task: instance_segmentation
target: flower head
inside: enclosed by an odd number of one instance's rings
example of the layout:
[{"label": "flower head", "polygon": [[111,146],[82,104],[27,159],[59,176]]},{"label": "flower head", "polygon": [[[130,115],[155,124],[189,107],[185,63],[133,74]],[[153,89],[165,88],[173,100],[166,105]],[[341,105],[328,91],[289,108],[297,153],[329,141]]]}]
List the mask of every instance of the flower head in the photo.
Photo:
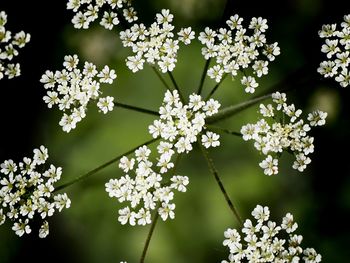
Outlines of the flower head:
[{"label": "flower head", "polygon": [[255,225],[249,218],[245,221],[241,233],[235,229],[227,229],[224,233],[225,240],[223,241],[223,245],[229,248],[230,252],[229,257],[229,261],[224,260],[222,263],[235,262],[294,262],[317,263],[321,262],[321,255],[316,252],[314,248],[309,248],[303,249],[301,246],[303,236],[294,234],[297,228],[297,224],[293,220],[293,215],[289,213],[282,219],[282,224],[280,225],[273,221],[269,220],[270,214],[269,208],[258,205],[252,212],[252,214],[256,221]]},{"label": "flower head", "polygon": [[7,15],[4,11],[0,11],[0,80],[6,76],[11,79],[20,75],[20,64],[18,63],[12,64],[14,63],[8,63],[12,60],[19,54],[18,49],[23,47],[30,41],[31,35],[22,31],[21,31],[13,35],[12,36],[12,32],[6,29],[5,26],[7,22]]},{"label": "flower head", "polygon": [[195,34],[190,27],[181,29],[178,33],[178,38],[176,39],[173,32],[174,28],[172,24],[173,16],[168,9],[163,9],[160,13],[156,14],[156,22],[152,23],[150,27],[147,28],[144,24],[135,24],[130,28],[120,33],[120,37],[125,48],[126,47],[130,47],[134,55],[127,57],[126,64],[130,70],[135,73],[136,72],[143,69],[144,62],[146,62],[153,66],[157,66],[164,73],[173,71],[177,61],[177,53],[179,49],[179,42],[182,42],[186,45],[190,44],[193,39]]},{"label": "flower head", "polygon": [[96,66],[86,61],[82,70],[78,68],[79,59],[77,55],[70,56],[65,56],[63,65],[64,69],[60,71],[53,72],[48,70],[42,76],[40,80],[47,92],[43,99],[47,104],[49,108],[51,108],[56,105],[64,113],[59,123],[62,127],[63,131],[70,132],[71,130],[76,128],[76,124],[86,117],[87,105],[92,101],[97,101],[97,107],[105,114],[108,112],[113,110],[114,105],[113,100],[115,99],[109,96],[105,97],[101,97],[102,93],[100,87],[102,83],[112,84],[114,80],[117,76],[114,70],[106,66],[99,72],[96,70]]},{"label": "flower head", "polygon": [[259,165],[264,171],[265,175],[273,175],[278,173],[278,159],[283,151],[292,152],[296,159],[293,164],[293,168],[302,172],[312,160],[307,156],[315,150],[313,145],[314,137],[307,135],[312,126],[323,126],[328,113],[318,110],[313,112],[308,115],[308,119],[309,123],[305,123],[303,119],[300,118],[302,113],[301,109],[296,109],[294,104],[287,105],[286,94],[277,92],[271,96],[275,105],[270,104],[266,105],[260,104],[260,113],[264,118],[253,124],[249,124],[245,125],[241,128],[241,132],[245,141],[251,140],[255,141],[254,145],[256,149],[266,156],[266,159],[262,161]]},{"label": "flower head", "polygon": [[98,19],[102,9],[109,10],[103,12],[103,15],[100,21],[100,25],[109,30],[112,30],[114,26],[119,25],[118,10],[123,14],[123,19],[130,23],[134,22],[138,19],[137,14],[133,7],[131,5],[131,0],[103,0],[93,1],[89,0],[85,1],[77,0],[68,0],[67,5],[67,9],[72,10],[75,14],[72,20],[74,27],[78,29],[88,29],[91,23]]},{"label": "flower head", "polygon": [[350,15],[345,15],[343,21],[337,30],[337,24],[329,24],[323,25],[319,33],[320,38],[324,38],[325,41],[321,48],[321,52],[326,54],[327,60],[322,61],[317,71],[326,78],[334,78],[342,87],[346,87],[350,85],[350,74],[349,70],[350,56],[349,58],[350,50],[350,30],[349,19]]},{"label": "flower head", "polygon": [[[54,214],[55,210],[62,211],[62,209],[70,207],[71,202],[66,194],[54,194],[54,188],[53,184],[57,182],[60,178],[62,173],[62,168],[51,164],[46,171],[44,166],[48,158],[48,151],[46,147],[40,145],[40,148],[32,150],[34,154],[32,158],[24,157],[23,162],[15,163],[11,160],[6,160],[1,164],[0,197],[0,225],[4,223],[6,218],[13,222],[12,230],[19,236],[31,233],[30,222],[36,218],[46,219]],[[45,238],[49,233],[49,226],[47,221],[44,221],[39,231],[39,238]]]},{"label": "flower head", "polygon": [[204,134],[205,126],[205,118],[218,112],[220,105],[218,101],[211,99],[205,103],[200,96],[195,94],[190,95],[188,104],[184,105],[180,100],[178,92],[175,90],[173,91],[166,91],[163,103],[159,110],[160,118],[159,120],[155,120],[152,125],[149,126],[149,133],[155,138],[160,138],[169,143],[168,145],[178,153],[189,152],[192,150],[192,144],[197,141],[197,137],[202,133],[201,140],[202,144],[207,148],[212,147],[216,147],[220,145],[219,139],[219,135],[209,131]]},{"label": "flower head", "polygon": [[146,225],[151,223],[151,212],[155,210],[165,222],[168,218],[174,219],[175,215],[174,211],[175,207],[174,200],[174,191],[185,192],[189,181],[187,176],[173,175],[170,180],[171,183],[165,183],[163,180],[163,175],[174,166],[171,162],[171,153],[168,151],[164,152],[156,166],[149,159],[151,151],[148,147],[144,146],[139,148],[135,152],[135,158],[128,159],[125,155],[120,161],[119,166],[126,174],[119,179],[111,179],[106,185],[106,190],[110,197],[115,198],[121,203],[128,203],[128,205],[120,209],[118,220],[121,224],[140,225]]},{"label": "flower head", "polygon": [[[227,74],[235,77],[240,70],[245,72],[248,67],[252,68],[252,73],[258,78],[268,74],[268,68],[269,62],[273,61],[280,53],[280,49],[277,43],[269,44],[266,41],[265,32],[268,28],[267,24],[267,20],[260,17],[252,19],[248,28],[253,31],[250,36],[247,32],[248,30],[242,26],[243,19],[237,15],[233,15],[226,23],[229,28],[221,28],[215,31],[207,27],[199,35],[198,39],[204,46],[202,49],[202,54],[206,60],[210,59],[214,59],[215,63],[207,72],[208,76],[219,83]],[[241,82],[245,87],[246,93],[254,93],[258,84],[254,76],[243,76]]]}]

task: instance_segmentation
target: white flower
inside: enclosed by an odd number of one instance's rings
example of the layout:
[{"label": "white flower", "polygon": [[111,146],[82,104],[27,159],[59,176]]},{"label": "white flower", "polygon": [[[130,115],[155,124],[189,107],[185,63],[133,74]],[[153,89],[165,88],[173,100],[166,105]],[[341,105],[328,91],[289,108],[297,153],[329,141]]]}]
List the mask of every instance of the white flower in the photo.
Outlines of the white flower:
[{"label": "white flower", "polygon": [[287,105],[286,94],[277,92],[272,94],[272,98],[276,106],[269,104],[268,105],[260,104],[260,114],[264,117],[254,124],[247,124],[241,127],[241,133],[244,141],[255,140],[254,147],[267,157],[258,165],[263,169],[266,175],[278,174],[278,159],[283,151],[293,152],[297,160],[293,164],[292,168],[302,172],[312,160],[307,156],[314,151],[314,138],[307,135],[311,128],[310,126],[324,125],[327,113],[317,110],[307,116],[311,124],[304,123],[304,120],[300,119],[302,111],[296,108],[294,104]]},{"label": "white flower", "polygon": [[116,77],[115,70],[111,70],[108,66],[105,66],[102,71],[98,72],[95,65],[86,61],[82,70],[78,69],[79,59],[77,55],[68,55],[64,57],[63,70],[54,72],[47,70],[41,77],[40,82],[44,84],[44,88],[47,89],[47,93],[43,98],[50,108],[57,106],[59,110],[63,111],[63,115],[58,125],[62,126],[63,131],[68,132],[76,128],[77,123],[86,117],[87,106],[92,101],[97,101],[97,107],[104,113],[112,111],[114,106],[113,102],[113,98],[108,96],[104,98],[100,97],[101,93],[100,88],[101,83],[106,83],[111,84]]},{"label": "white flower", "polygon": [[0,80],[7,76],[8,79],[11,79],[20,75],[21,72],[19,63],[8,63],[16,57],[19,53],[17,49],[22,48],[30,41],[31,35],[21,31],[13,35],[12,32],[6,29],[5,26],[7,22],[7,15],[4,11],[0,11]]},{"label": "white flower", "polygon": [[334,78],[343,87],[347,87],[350,83],[349,68],[350,58],[349,60],[350,42],[350,31],[348,25],[348,21],[349,15],[344,16],[344,22],[340,23],[342,28],[337,30],[337,24],[323,25],[321,30],[319,31],[319,35],[321,38],[325,38],[324,43],[321,48],[321,52],[326,53],[327,60],[322,61],[317,71],[326,78]]},{"label": "white flower", "polygon": [[283,217],[283,220],[281,225],[282,229],[286,230],[287,233],[291,233],[295,231],[297,229],[298,225],[294,220],[293,215],[291,213],[287,213],[285,217]]},{"label": "white flower", "polygon": [[321,126],[325,125],[325,120],[328,114],[325,112],[320,111],[320,109],[308,114],[308,120],[310,121],[310,125],[313,126]]},{"label": "white flower", "polygon": [[271,155],[268,155],[267,158],[260,163],[259,166],[264,169],[264,172],[265,174],[271,176],[269,175],[277,174],[278,172],[278,159],[273,159]]},{"label": "white flower", "polygon": [[24,223],[22,219],[19,219],[19,221],[14,223],[12,230],[15,231],[16,235],[20,236],[20,237],[24,235],[24,234],[28,234],[31,233],[31,229],[29,225],[28,224],[29,220],[27,219],[25,219]]},{"label": "white flower", "polygon": [[114,106],[114,98],[109,96],[108,96],[104,98],[99,98],[99,100],[97,104],[97,106],[104,114],[108,113],[108,112],[113,110]]},{"label": "white flower", "polygon": [[113,29],[114,26],[119,24],[119,20],[117,14],[119,11],[123,14],[124,18],[127,22],[131,23],[137,20],[137,15],[135,11],[131,6],[131,1],[127,0],[98,0],[93,2],[90,0],[69,0],[67,4],[67,9],[72,10],[75,14],[72,20],[74,27],[80,29],[80,28],[87,29],[89,28],[91,23],[98,19],[99,15],[101,9],[106,10],[104,9],[111,10],[108,12],[104,11],[103,16],[100,22],[102,26],[109,30]]},{"label": "white flower", "polygon": [[[276,222],[269,220],[269,208],[258,205],[253,211],[252,214],[256,220],[256,224],[249,219],[245,220],[242,230],[242,234],[235,229],[228,228],[224,233],[224,238],[223,245],[229,248],[229,261],[224,260],[222,263],[237,262],[276,262],[280,263],[285,262],[300,262],[302,257],[303,262],[316,263],[321,262],[321,256],[312,248],[303,249],[301,246],[303,236],[293,234],[296,228],[296,223],[292,224],[293,216],[289,213],[287,214],[288,219],[284,218],[283,223],[279,226]],[[284,225],[287,221],[288,226]]]},{"label": "white flower", "polygon": [[[66,194],[54,194],[54,188],[53,183],[57,182],[61,177],[62,169],[51,164],[47,170],[43,168],[48,158],[48,149],[41,145],[39,149],[34,149],[32,158],[23,157],[23,162],[17,164],[11,160],[6,160],[1,164],[0,187],[0,218],[0,225],[5,222],[6,217],[14,223],[12,229],[20,236],[26,233],[31,233],[30,222],[40,215],[42,219],[53,215],[55,208],[60,211],[64,208],[70,208],[70,200]],[[48,223],[45,221],[39,231],[39,237],[46,237],[48,233]]]},{"label": "white flower", "polygon": [[247,93],[254,93],[256,88],[260,85],[256,82],[256,81],[254,77],[248,76],[249,77],[244,76],[241,80],[242,85],[246,86],[245,91]]},{"label": "white flower", "polygon": [[39,231],[39,237],[42,238],[46,238],[49,233],[49,225],[47,221],[44,221],[44,222],[40,228]]},{"label": "white flower", "polygon": [[166,221],[169,216],[170,219],[174,219],[175,218],[175,214],[173,210],[175,209],[175,204],[164,203],[163,201],[162,205],[163,206],[158,209],[159,214],[163,220],[164,221]]},{"label": "white flower", "polygon": [[296,159],[293,165],[293,168],[301,172],[304,171],[307,166],[307,165],[311,163],[311,159],[303,154],[302,153],[297,155],[296,154]]},{"label": "white flower", "polygon": [[203,144],[205,148],[214,147],[216,147],[220,145],[220,141],[219,140],[220,136],[217,134],[209,131],[205,133],[207,134],[203,134],[202,137],[202,144]]},{"label": "white flower", "polygon": [[145,62],[149,63],[152,66],[156,66],[164,73],[173,71],[177,62],[177,53],[179,49],[179,41],[180,41],[187,45],[190,44],[192,39],[194,39],[194,33],[190,27],[181,30],[178,34],[178,39],[175,39],[175,34],[173,33],[174,27],[172,24],[173,16],[168,9],[163,9],[160,13],[156,14],[156,22],[152,23],[148,28],[143,24],[135,24],[130,28],[120,32],[120,37],[124,47],[130,47],[134,55],[127,57],[126,61],[127,67],[134,73],[142,69]]},{"label": "white flower", "polygon": [[269,61],[272,61],[281,53],[277,43],[270,44],[266,43],[266,38],[263,33],[268,29],[267,20],[262,18],[252,18],[248,29],[254,30],[250,36],[247,32],[247,29],[242,26],[243,19],[237,15],[233,15],[226,23],[229,28],[220,28],[215,31],[207,27],[204,32],[200,32],[198,39],[204,46],[202,49],[202,54],[207,61],[210,57],[215,64],[207,70],[207,74],[210,78],[215,79],[216,82],[220,82],[225,74],[229,74],[234,78],[238,71],[243,71],[244,75],[241,79],[247,93],[254,93],[255,89],[258,85],[255,79],[250,76],[246,76],[245,70],[249,67],[253,69],[253,73],[258,77],[268,74],[268,67]]},{"label": "white flower", "polygon": [[189,45],[191,42],[195,37],[195,32],[191,30],[193,29],[190,27],[186,27],[188,28],[183,28],[177,33],[179,37],[179,41],[183,42],[185,45]]},{"label": "white flower", "polygon": [[114,79],[116,79],[117,75],[115,74],[115,70],[110,70],[108,66],[106,64],[103,69],[103,70],[96,76],[100,78],[100,82],[103,83],[105,83],[112,84]]}]

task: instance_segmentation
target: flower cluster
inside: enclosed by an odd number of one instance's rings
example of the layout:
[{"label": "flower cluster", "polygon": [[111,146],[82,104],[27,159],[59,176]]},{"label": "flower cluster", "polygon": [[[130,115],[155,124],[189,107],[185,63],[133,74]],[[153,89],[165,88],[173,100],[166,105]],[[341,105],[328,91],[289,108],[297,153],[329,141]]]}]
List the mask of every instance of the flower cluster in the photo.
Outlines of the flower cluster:
[{"label": "flower cluster", "polygon": [[131,28],[121,32],[120,37],[124,46],[132,48],[134,55],[127,58],[126,63],[129,69],[135,72],[142,70],[145,61],[153,66],[157,64],[163,73],[170,72],[174,70],[177,59],[177,53],[179,49],[179,41],[180,41],[187,45],[190,44],[195,34],[190,27],[181,29],[178,33],[178,39],[176,39],[173,31],[175,27],[171,24],[173,17],[169,10],[163,9],[160,14],[156,14],[156,21],[148,28],[143,24],[134,24]]},{"label": "flower cluster", "polygon": [[[63,168],[52,165],[45,171],[43,166],[48,158],[48,149],[41,145],[39,149],[34,149],[33,159],[24,157],[23,162],[16,163],[12,160],[6,160],[1,164],[0,197],[0,225],[4,223],[7,218],[14,223],[12,228],[18,236],[31,233],[30,221],[40,218],[43,220],[53,215],[56,209],[61,212],[63,208],[69,208],[71,202],[66,193],[53,195],[54,189],[53,184],[60,180]],[[49,226],[47,221],[44,220],[39,230],[39,238],[45,238],[49,233]]]},{"label": "flower cluster", "polygon": [[260,17],[256,18],[252,17],[249,27],[253,32],[252,35],[248,35],[247,29],[242,26],[243,19],[236,14],[227,21],[228,28],[221,28],[216,31],[206,27],[204,32],[201,32],[198,39],[205,47],[202,48],[202,54],[206,60],[215,58],[215,65],[210,68],[207,73],[210,78],[214,79],[218,83],[228,74],[233,77],[236,76],[239,70],[243,71],[245,75],[241,78],[241,82],[245,87],[246,93],[255,93],[255,88],[259,86],[254,76],[248,76],[246,70],[250,66],[254,75],[259,78],[268,74],[268,68],[269,62],[273,61],[280,52],[277,42],[270,44],[266,43],[265,31],[268,29],[267,20]]},{"label": "flower cluster", "polygon": [[344,16],[344,20],[341,24],[341,29],[337,30],[337,24],[329,24],[323,25],[319,33],[320,38],[325,38],[325,44],[322,45],[321,51],[326,54],[328,60],[321,62],[319,67],[317,71],[326,78],[334,78],[343,87],[347,87],[350,83],[350,74],[349,70],[350,56],[349,58],[350,50],[350,14]]},{"label": "flower cluster", "polygon": [[114,26],[118,25],[120,22],[118,18],[118,12],[122,12],[124,18],[127,22],[132,23],[138,19],[137,14],[133,7],[131,5],[131,0],[69,0],[67,4],[67,9],[71,9],[75,13],[76,13],[72,19],[72,22],[75,28],[80,29],[88,29],[91,23],[95,21],[98,18],[100,10],[105,10],[102,18],[100,22],[100,25],[109,30],[112,30]]},{"label": "flower cluster", "polygon": [[[222,263],[255,262],[274,262],[283,263],[296,262],[315,263],[321,262],[321,255],[316,252],[313,248],[302,249],[301,244],[303,237],[294,233],[299,225],[295,221],[292,214],[288,213],[283,217],[281,225],[277,225],[276,222],[269,220],[270,214],[269,207],[257,205],[252,214],[256,221],[255,223],[248,219],[244,222],[241,235],[236,229],[227,229],[224,233],[225,239],[222,244],[230,249],[229,261],[223,260]],[[242,236],[244,237],[242,241]]]},{"label": "flower cluster", "polygon": [[[277,92],[272,95],[275,108],[272,104],[265,105],[260,103],[260,113],[264,118],[253,124],[248,124],[242,127],[241,132],[245,141],[254,140],[254,147],[263,154],[268,157],[259,164],[266,175],[278,174],[278,157],[282,154],[283,150],[294,153],[296,159],[292,167],[301,173],[312,160],[307,156],[314,151],[314,138],[306,134],[311,130],[311,126],[321,126],[325,124],[327,113],[318,110],[308,114],[308,118],[309,123],[305,123],[303,119],[299,119],[302,113],[301,109],[296,109],[294,104],[287,105],[286,94]],[[277,112],[280,112],[281,116],[278,116]],[[269,117],[270,121],[264,120]]]},{"label": "flower cluster", "polygon": [[97,70],[95,65],[89,62],[85,62],[83,70],[77,68],[79,61],[77,55],[69,56],[65,56],[63,65],[64,69],[60,71],[53,72],[48,70],[42,76],[40,82],[44,84],[44,88],[47,89],[47,93],[43,98],[43,99],[51,109],[55,104],[64,113],[59,123],[65,132],[69,132],[77,126],[75,125],[85,117],[88,103],[92,100],[97,101],[97,107],[105,114],[109,111],[113,110],[114,106],[113,102],[114,98],[109,96],[105,97],[101,97],[100,84],[105,83],[112,84],[114,79],[117,77],[115,71],[106,66],[99,72]]},{"label": "flower cluster", "polygon": [[17,48],[23,48],[30,40],[31,35],[22,31],[12,36],[12,33],[8,30],[6,30],[5,26],[7,22],[7,15],[4,11],[0,11],[0,81],[6,75],[10,79],[16,77],[20,75],[20,63],[12,64],[14,63],[7,63],[19,54]]},{"label": "flower cluster", "polygon": [[[181,102],[178,92],[175,90],[173,91],[167,91],[164,98],[163,103],[159,110],[160,116],[160,120],[155,120],[153,124],[149,126],[149,131],[153,138],[161,138],[167,142],[169,149],[175,148],[177,153],[181,153],[185,152],[187,153],[192,150],[192,144],[197,141],[197,137],[205,128],[205,118],[218,112],[220,105],[218,101],[211,99],[206,102],[202,101],[201,95],[192,94],[189,98],[189,104],[185,105]],[[207,148],[212,147],[216,147],[220,145],[219,139],[219,135],[209,131],[204,134],[202,134],[201,139],[202,144]]]},{"label": "flower cluster", "polygon": [[[120,161],[119,166],[125,173],[129,173],[119,179],[111,179],[105,186],[109,196],[117,198],[120,203],[127,202],[131,204],[119,210],[119,214],[118,221],[123,225],[128,223],[133,226],[136,225],[145,225],[151,223],[151,211],[156,210],[163,220],[174,219],[175,215],[174,210],[176,205],[173,203],[174,195],[174,190],[181,192],[186,192],[186,187],[189,182],[188,177],[176,175],[172,176],[169,183],[164,183],[162,175],[175,165],[168,160],[163,160],[159,159],[157,166],[159,171],[153,168],[153,164],[149,159],[151,151],[148,147],[142,146],[135,151],[135,158],[128,159],[125,155]],[[165,145],[160,144],[157,149],[164,153],[173,151]],[[132,178],[128,175],[132,172],[136,175]]]}]

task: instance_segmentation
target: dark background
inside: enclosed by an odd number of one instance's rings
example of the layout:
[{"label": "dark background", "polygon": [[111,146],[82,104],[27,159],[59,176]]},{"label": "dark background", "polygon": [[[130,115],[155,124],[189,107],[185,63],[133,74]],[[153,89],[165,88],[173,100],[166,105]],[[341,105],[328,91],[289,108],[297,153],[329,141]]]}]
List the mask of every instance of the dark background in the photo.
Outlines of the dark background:
[{"label": "dark background", "polygon": [[[198,31],[206,26],[218,26],[222,18],[237,13],[244,18],[246,23],[254,16],[261,16],[268,19],[269,27],[267,36],[270,43],[278,40],[282,53],[273,64],[261,90],[282,79],[303,66],[303,72],[309,72],[312,78],[306,85],[294,79],[296,89],[290,93],[290,100],[303,109],[311,108],[315,105],[322,105],[331,111],[327,127],[314,130],[316,152],[312,156],[312,163],[305,174],[300,175],[286,168],[291,166],[290,162],[285,165],[284,173],[269,186],[264,184],[271,178],[263,179],[260,169],[255,167],[261,158],[254,153],[252,145],[240,143],[231,145],[247,151],[247,160],[230,161],[241,154],[229,152],[242,150],[213,151],[224,177],[232,171],[253,174],[251,182],[244,179],[225,179],[245,219],[258,201],[269,204],[273,214],[277,209],[277,216],[290,211],[297,215],[300,228],[299,234],[304,235],[304,246],[314,247],[323,257],[325,262],[347,262],[350,256],[348,248],[350,232],[346,226],[350,207],[349,153],[349,88],[342,88],[333,81],[326,81],[315,73],[319,63],[325,58],[320,51],[322,43],[317,34],[323,23],[341,23],[343,15],[350,13],[350,3],[338,0],[328,1],[313,0],[265,1],[183,1],[179,5],[172,1],[134,1],[142,21],[151,21],[155,13],[162,8],[171,8],[179,25],[191,25]],[[66,10],[65,1],[11,1],[1,0],[0,6],[8,15],[7,29],[14,33],[23,30],[31,34],[31,41],[14,61],[21,64],[22,76],[11,80],[4,79],[0,81],[1,99],[0,107],[1,119],[1,135],[0,160],[12,159],[17,160],[30,155],[33,149],[44,143],[54,149],[52,161],[69,166],[85,166],[81,168],[66,168],[76,172],[85,171],[96,166],[98,157],[93,147],[85,142],[105,125],[95,119],[102,116],[92,117],[79,131],[64,135],[58,125],[59,113],[48,110],[42,100],[44,90],[38,79],[48,69],[60,69],[64,54],[77,53],[87,56],[81,48],[80,36],[89,41],[90,34],[73,29],[70,23],[72,12]],[[105,198],[100,200],[109,201],[114,212],[101,210],[100,204],[93,204],[94,196],[87,197],[95,182],[100,183],[99,188],[111,177],[121,175],[111,170],[101,181],[92,181],[71,189],[73,200],[72,212],[64,212],[52,218],[50,236],[44,240],[39,240],[35,233],[18,239],[12,231],[9,223],[0,227],[0,262],[17,262],[21,260],[77,262],[118,262],[134,254],[139,255],[147,230],[142,228],[122,230],[115,236],[102,237],[96,235],[97,231],[108,230],[110,225],[103,228],[104,220],[100,214],[108,215],[114,226],[118,224],[115,218],[116,204]],[[159,236],[152,248],[149,262],[218,262],[229,254],[221,245],[225,228],[229,227],[224,219],[208,227],[195,221],[205,216],[213,216],[217,211],[206,212],[209,208],[199,202],[211,202],[217,198],[223,202],[219,194],[212,199],[201,196],[192,207],[181,214],[181,202],[177,204],[176,225],[168,222],[158,232]],[[155,89],[151,98],[159,102],[162,98],[162,88],[138,85],[138,93],[131,91],[129,85],[120,90],[125,100],[147,104],[143,98],[148,98],[150,88]],[[115,50],[106,48],[106,53],[112,52],[112,57],[104,60],[95,59],[103,64],[111,63],[120,67],[121,84],[127,78],[122,76],[125,66],[121,66],[126,53],[119,56],[113,54],[121,49],[116,37]],[[200,172],[201,176],[211,178],[206,174],[201,158],[194,155],[191,160],[183,165],[183,174]],[[101,150],[110,153],[100,159],[106,160],[115,153],[124,152],[108,148],[108,139],[114,136],[101,133],[101,138],[107,138],[105,142],[92,138]],[[188,79],[188,64],[179,60],[178,67],[174,73],[184,80]],[[144,135],[134,140],[124,136],[125,144],[133,147],[148,137]],[[182,194],[183,206],[188,199],[202,192],[193,192]],[[130,128],[127,121],[117,121],[126,134]],[[253,112],[240,119],[253,122],[257,119]],[[211,229],[216,229],[215,240],[204,238]],[[163,242],[173,244],[173,250],[155,245]],[[203,63],[193,70],[198,80]],[[71,156],[77,156],[81,156],[84,161],[72,160]],[[139,115],[132,115],[131,120],[139,120]],[[239,127],[245,122],[237,121],[234,125]],[[94,61],[94,54],[89,54],[88,58]],[[178,255],[178,257],[164,258],[169,255]],[[98,28],[90,30],[101,34]],[[130,239],[131,246],[123,242]],[[145,75],[139,75],[142,83]],[[145,119],[144,123],[150,123],[149,119]],[[150,107],[157,108],[153,102]],[[210,181],[214,189],[214,181]]]}]

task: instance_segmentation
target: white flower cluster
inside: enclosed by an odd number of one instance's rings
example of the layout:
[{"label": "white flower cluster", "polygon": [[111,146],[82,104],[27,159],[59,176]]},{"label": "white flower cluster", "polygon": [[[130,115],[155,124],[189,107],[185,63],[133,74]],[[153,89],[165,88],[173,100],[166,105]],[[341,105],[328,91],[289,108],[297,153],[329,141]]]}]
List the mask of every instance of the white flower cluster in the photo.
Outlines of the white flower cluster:
[{"label": "white flower cluster", "polygon": [[157,64],[163,73],[170,72],[174,70],[177,59],[177,53],[179,49],[179,41],[180,41],[187,45],[190,44],[195,34],[190,27],[181,29],[178,33],[178,39],[174,39],[175,37],[174,32],[173,34],[174,27],[171,23],[173,20],[173,16],[168,9],[162,9],[160,14],[156,14],[156,21],[148,28],[143,24],[134,24],[131,28],[121,32],[120,35],[124,47],[131,47],[134,55],[127,58],[126,63],[129,69],[134,73],[142,69],[145,62],[155,66]]},{"label": "white flower cluster", "polygon": [[[202,101],[201,96],[194,94],[190,95],[188,104],[184,105],[180,100],[178,92],[176,90],[172,91],[166,91],[163,103],[159,110],[160,116],[160,120],[155,120],[153,124],[149,126],[149,133],[155,138],[161,138],[167,142],[169,149],[175,148],[176,152],[179,153],[188,152],[192,150],[192,144],[197,141],[197,137],[205,128],[205,118],[218,112],[220,105],[218,101],[211,99],[206,102]],[[212,147],[216,147],[220,145],[219,139],[219,135],[209,131],[204,134],[202,134],[201,139],[202,144],[207,148]]]},{"label": "white flower cluster", "polygon": [[164,144],[160,144],[157,150],[163,152],[163,158],[168,154],[170,157],[163,161],[161,156],[157,165],[159,172],[152,168],[153,164],[149,159],[151,151],[148,147],[143,146],[135,151],[135,158],[128,159],[125,155],[120,161],[119,166],[125,173],[135,173],[134,179],[127,174],[119,179],[111,179],[105,186],[109,196],[117,198],[120,203],[128,202],[131,204],[119,210],[119,214],[118,221],[123,225],[128,223],[133,226],[136,225],[145,225],[151,223],[151,211],[156,210],[163,220],[174,219],[175,215],[174,210],[176,205],[173,203],[174,195],[174,190],[181,192],[186,192],[186,187],[189,182],[188,177],[176,175],[172,176],[169,183],[164,183],[162,175],[174,166],[170,161],[172,150]]},{"label": "white flower cluster", "polygon": [[31,35],[22,31],[12,36],[12,33],[8,30],[6,30],[5,26],[7,22],[7,15],[4,11],[0,11],[0,80],[4,78],[4,74],[10,79],[11,79],[20,75],[20,63],[12,64],[14,63],[7,63],[19,54],[17,48],[23,48],[30,40]]},{"label": "white flower cluster", "polygon": [[[209,77],[219,83],[225,74],[229,74],[233,77],[237,75],[238,71],[242,71],[250,67],[252,68],[252,73],[259,78],[268,74],[268,68],[269,62],[275,60],[275,57],[280,54],[280,49],[277,42],[270,44],[266,43],[265,31],[268,29],[267,20],[260,17],[256,18],[252,17],[249,27],[253,32],[252,36],[247,34],[247,29],[242,26],[243,19],[236,14],[227,21],[228,28],[221,28],[216,31],[206,27],[204,32],[201,32],[198,38],[205,47],[202,48],[202,53],[205,59],[215,58],[215,65],[210,68],[207,73]],[[241,80],[242,85],[244,85],[246,93],[254,93],[258,85],[254,76],[248,76],[245,70],[244,75]]]},{"label": "white flower cluster", "polygon": [[263,207],[258,204],[252,212],[252,216],[256,219],[256,224],[249,219],[245,220],[241,235],[236,229],[227,229],[224,233],[225,239],[222,244],[230,249],[228,260],[224,260],[220,263],[229,263],[250,262],[254,263],[259,262],[292,263],[302,262],[309,263],[316,263],[321,262],[322,257],[312,248],[302,249],[301,244],[303,237],[294,233],[299,225],[295,221],[292,214],[288,213],[283,217],[281,225],[277,225],[276,222],[269,220],[270,215],[270,211],[268,207]]},{"label": "white flower cluster", "polygon": [[349,70],[350,56],[349,58],[350,50],[350,14],[344,16],[344,20],[341,24],[341,29],[337,30],[337,24],[329,24],[323,25],[319,33],[320,38],[325,38],[325,44],[322,45],[321,51],[326,54],[328,60],[321,62],[319,67],[317,71],[326,78],[334,78],[343,87],[347,87],[350,83],[350,74]]},{"label": "white flower cluster", "polygon": [[[270,104],[266,105],[260,103],[260,113],[264,118],[253,124],[247,124],[241,128],[241,132],[245,141],[251,140],[255,141],[254,145],[257,150],[268,157],[259,164],[266,175],[278,174],[278,158],[284,150],[294,153],[296,160],[294,161],[293,168],[302,172],[311,161],[308,155],[314,152],[313,137],[307,135],[311,128],[310,126],[321,126],[325,124],[327,113],[318,110],[308,114],[308,118],[309,124],[305,123],[303,119],[299,119],[302,113],[301,109],[296,109],[294,104],[289,105],[286,103],[287,99],[286,94],[277,92],[272,95],[273,102],[277,105],[274,106]],[[264,119],[269,117],[269,121]],[[276,113],[281,112],[280,116]]]},{"label": "white flower cluster", "polygon": [[43,98],[43,99],[51,109],[55,104],[64,113],[59,123],[63,129],[67,133],[76,128],[76,124],[86,117],[87,104],[92,100],[97,101],[97,107],[105,114],[114,109],[114,98],[109,96],[105,97],[101,97],[100,84],[103,83],[112,84],[114,80],[117,76],[114,70],[106,66],[99,72],[97,71],[96,67],[93,63],[85,62],[83,70],[78,69],[77,67],[79,60],[77,55],[64,56],[63,70],[54,72],[47,70],[42,76],[40,82],[44,84],[44,88],[47,89],[47,93]]},{"label": "white flower cluster", "polygon": [[118,12],[122,12],[124,18],[127,22],[132,23],[138,19],[137,14],[133,7],[131,5],[132,0],[69,0],[67,4],[67,9],[71,9],[75,13],[76,13],[72,19],[72,22],[75,28],[80,29],[88,29],[91,23],[95,21],[99,17],[99,13],[101,9],[105,9],[108,11],[104,11],[103,16],[100,22],[100,25],[109,30],[112,30],[114,26],[118,25],[120,22],[118,18]]},{"label": "white flower cluster", "polygon": [[61,212],[63,208],[70,208],[71,201],[66,194],[53,194],[54,190],[53,184],[60,180],[63,168],[52,165],[45,171],[43,166],[48,158],[48,149],[41,145],[40,148],[33,150],[34,154],[32,159],[24,157],[23,162],[16,163],[12,160],[6,160],[1,164],[0,191],[0,225],[4,223],[7,218],[14,222],[12,229],[19,236],[31,233],[30,221],[40,218],[44,220],[39,230],[39,238],[45,238],[49,233],[49,227],[48,223],[45,219],[53,215],[56,209]]}]

